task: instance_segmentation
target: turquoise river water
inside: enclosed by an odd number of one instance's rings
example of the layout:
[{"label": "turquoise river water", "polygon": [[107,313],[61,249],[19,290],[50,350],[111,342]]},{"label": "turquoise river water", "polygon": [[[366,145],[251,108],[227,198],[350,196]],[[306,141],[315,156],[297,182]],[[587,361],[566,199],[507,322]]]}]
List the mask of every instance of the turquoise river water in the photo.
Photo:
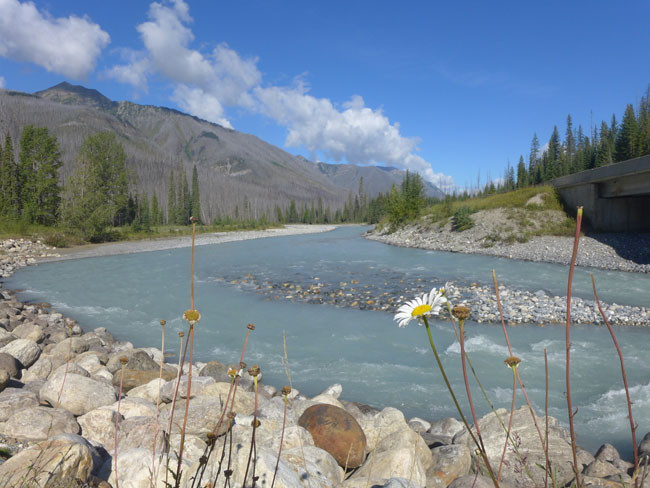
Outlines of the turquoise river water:
[{"label": "turquoise river water", "polygon": [[[196,247],[196,307],[203,316],[196,329],[195,358],[202,361],[238,362],[248,322],[258,326],[250,338],[245,361],[261,365],[265,382],[280,387],[288,382],[282,363],[284,331],[293,384],[307,395],[314,395],[332,383],[343,384],[343,398],[380,407],[395,406],[409,416],[433,419],[456,415],[433,359],[424,328],[413,323],[400,330],[389,313],[269,300],[250,291],[239,289],[218,279],[223,275],[263,274],[284,281],[319,278],[324,281],[377,280],[384,282],[410,276],[423,277],[437,287],[445,281],[491,283],[491,270],[496,269],[502,283],[510,287],[566,295],[567,266],[516,261],[499,258],[392,247],[362,238],[363,227],[345,227],[326,233],[269,238]],[[22,269],[6,282],[5,287],[24,290],[18,295],[22,300],[49,301],[55,309],[78,320],[87,331],[103,325],[119,338],[141,346],[160,346],[160,319],[167,319],[167,351],[178,350],[178,332],[185,326],[180,317],[189,306],[190,249],[178,249],[47,263]],[[579,444],[593,452],[603,442],[613,443],[624,454],[631,455],[630,434],[618,360],[605,327],[575,325],[572,329],[572,388]],[[523,361],[519,369],[538,413],[544,413],[544,348],[548,351],[550,374],[550,414],[566,422],[564,371],[564,326],[539,327],[526,325],[508,328],[514,351]],[[467,350],[495,406],[509,408],[513,376],[503,362],[508,355],[501,326],[469,323],[467,330]],[[624,351],[640,439],[650,429],[650,329],[618,327],[615,331]],[[649,306],[650,275],[577,269],[574,293],[590,299],[589,270],[595,273],[601,301]],[[459,347],[449,322],[434,321],[432,327],[439,352],[460,398],[464,398]],[[477,388],[473,395],[481,415],[490,410]]]}]

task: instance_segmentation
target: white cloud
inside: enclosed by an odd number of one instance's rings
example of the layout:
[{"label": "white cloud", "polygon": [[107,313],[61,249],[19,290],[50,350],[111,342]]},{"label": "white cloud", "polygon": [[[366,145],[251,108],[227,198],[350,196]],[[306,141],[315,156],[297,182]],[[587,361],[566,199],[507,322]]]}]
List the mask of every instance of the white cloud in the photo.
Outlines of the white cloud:
[{"label": "white cloud", "polygon": [[1,76],[0,77],[0,89],[4,88],[5,86],[5,78]]},{"label": "white cloud", "polygon": [[228,120],[223,117],[224,109],[217,97],[205,92],[200,88],[192,88],[185,85],[178,85],[175,89],[172,98],[185,111],[196,116],[204,119],[213,121],[227,128],[233,128]]},{"label": "white cloud", "polygon": [[226,116],[226,107],[238,107],[266,115],[289,129],[285,144],[291,147],[303,146],[313,153],[319,152],[333,160],[369,165],[382,164],[415,171],[443,189],[454,185],[451,177],[433,171],[430,164],[417,154],[418,139],[401,136],[399,123],[391,123],[382,110],[366,107],[363,97],[356,95],[338,107],[328,99],[309,95],[307,85],[299,78],[291,87],[263,86],[257,58],[244,59],[224,42],[206,54],[190,47],[195,35],[188,26],[192,21],[187,4],[182,0],[164,3],[152,2],[148,14],[149,20],[137,26],[145,48],[140,54],[128,53],[127,64],[114,67],[107,72],[109,76],[140,89],[146,89],[148,77],[157,73],[173,83],[172,99],[181,108],[191,114],[228,127],[232,127]]},{"label": "white cloud", "polygon": [[17,0],[0,0],[0,56],[16,60],[32,62],[50,71],[77,79],[83,78],[95,69],[96,61],[102,50],[110,41],[109,35],[97,24],[86,18],[82,18],[72,15],[66,18],[52,18],[46,13],[40,12],[32,2],[21,3]]}]

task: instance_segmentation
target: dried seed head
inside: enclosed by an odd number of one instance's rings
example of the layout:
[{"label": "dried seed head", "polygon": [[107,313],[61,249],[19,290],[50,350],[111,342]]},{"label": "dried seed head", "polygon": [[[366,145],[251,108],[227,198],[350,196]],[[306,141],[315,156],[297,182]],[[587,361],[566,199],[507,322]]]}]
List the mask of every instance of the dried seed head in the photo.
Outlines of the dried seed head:
[{"label": "dried seed head", "polygon": [[258,428],[261,424],[260,420],[258,419],[253,419],[255,420],[251,421],[251,426]]},{"label": "dried seed head", "polygon": [[185,320],[192,325],[193,325],[197,322],[199,322],[201,317],[200,313],[196,310],[190,309],[192,310],[186,310],[183,315],[183,319]]},{"label": "dried seed head", "polygon": [[199,221],[199,219],[197,217],[191,216],[190,219],[189,219],[192,224],[198,223]]},{"label": "dried seed head", "polygon": [[511,356],[507,358],[504,362],[507,366],[512,368],[516,368],[517,366],[521,361],[521,359],[515,356]]},{"label": "dried seed head", "polygon": [[250,322],[247,326],[248,329],[252,331],[256,330],[255,329],[255,325],[251,323]]},{"label": "dried seed head", "polygon": [[236,416],[236,412],[232,411],[231,410],[228,414],[228,418],[230,419],[234,419]]},{"label": "dried seed head", "polygon": [[253,365],[252,367],[248,369],[248,373],[250,376],[257,377],[260,373],[261,371],[259,366],[257,365]]},{"label": "dried seed head", "polygon": [[129,360],[126,356],[121,356],[119,360],[122,366],[126,365],[127,364]]},{"label": "dried seed head", "polygon": [[208,432],[206,435],[208,442],[212,442],[216,437],[214,433],[215,432]]},{"label": "dried seed head", "polygon": [[452,314],[459,320],[464,320],[470,317],[470,310],[468,307],[461,305],[452,308]]},{"label": "dried seed head", "polygon": [[200,464],[203,465],[207,464],[208,458],[205,456],[201,456],[199,460]]},{"label": "dried seed head", "polygon": [[230,376],[233,380],[236,377],[237,373],[237,372],[234,368],[230,368],[227,372],[228,376]]},{"label": "dried seed head", "polygon": [[246,363],[242,361],[242,362],[239,363],[240,369],[242,370],[246,369],[247,365]]},{"label": "dried seed head", "polygon": [[232,476],[233,472],[233,470],[229,469],[225,470],[224,469],[224,474],[226,478],[230,478]]},{"label": "dried seed head", "polygon": [[183,338],[184,336],[184,331],[180,331],[178,334],[180,338]]},{"label": "dried seed head", "polygon": [[163,328],[166,324],[166,320],[162,319],[161,321],[160,319],[160,324]]},{"label": "dried seed head", "polygon": [[282,395],[286,396],[290,394],[292,390],[290,386],[283,386],[281,391]]}]

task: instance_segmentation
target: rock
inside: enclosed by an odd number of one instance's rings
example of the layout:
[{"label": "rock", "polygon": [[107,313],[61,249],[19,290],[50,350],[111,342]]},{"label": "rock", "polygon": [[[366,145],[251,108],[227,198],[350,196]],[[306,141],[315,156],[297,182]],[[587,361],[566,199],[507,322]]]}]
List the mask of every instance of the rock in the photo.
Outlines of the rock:
[{"label": "rock", "polygon": [[17,327],[12,331],[13,335],[20,338],[25,339],[31,340],[37,343],[42,342],[45,337],[42,327],[36,324],[32,323],[23,323]]},{"label": "rock", "polygon": [[92,452],[86,444],[65,439],[56,439],[42,442],[19,453],[0,465],[0,483],[4,486],[46,486],[54,488],[71,487],[74,480],[83,483],[88,482],[93,466]]},{"label": "rock", "polygon": [[[199,376],[208,376],[213,378],[217,382],[231,383],[231,378],[227,375],[228,370],[233,369],[237,370],[238,368],[236,365],[232,364],[225,365],[217,361],[210,361],[199,371]],[[242,389],[248,391],[252,391],[253,387],[253,380],[247,371],[242,371],[242,374],[239,379],[238,384],[238,389]],[[261,374],[258,378],[258,381],[261,380]]]},{"label": "rock", "polygon": [[319,395],[325,395],[338,399],[342,393],[342,385],[340,384],[333,384],[321,392]]},{"label": "rock", "polygon": [[132,398],[133,397],[142,398],[152,402],[155,404],[158,399],[159,391],[159,387],[161,388],[167,381],[163,379],[155,378],[155,379],[147,383],[129,390],[128,397]]},{"label": "rock", "polygon": [[366,439],[363,431],[355,419],[342,408],[325,404],[319,404],[308,407],[298,420],[298,425],[302,426],[312,435],[315,445],[329,452],[342,467],[355,468],[361,465],[365,457]]},{"label": "rock", "polygon": [[21,365],[16,358],[11,355],[7,353],[0,353],[0,369],[5,369],[11,378],[21,379]]},{"label": "rock", "polygon": [[[246,391],[241,391],[238,389],[236,393],[232,409],[238,414],[249,415],[254,412],[254,393]],[[211,397],[219,399],[224,405],[228,397],[230,390],[230,383],[213,382],[206,385],[198,395]],[[267,402],[263,402],[262,399],[258,398],[258,409]],[[232,401],[232,395],[229,401]]]},{"label": "rock", "polygon": [[114,444],[115,426],[116,418],[118,418],[117,413],[113,411],[99,408],[78,417],[77,420],[81,428],[81,434],[90,441],[96,444],[101,444],[108,452],[112,451]]},{"label": "rock", "polygon": [[[217,398],[205,396],[199,396],[190,400],[188,414],[186,434],[196,435],[205,440],[208,432],[213,432],[216,427],[221,414],[223,403]],[[174,413],[174,424],[170,433],[179,432],[182,425],[185,408],[185,400],[176,402]],[[160,423],[166,430],[168,425],[171,409],[171,404],[164,404],[160,410]],[[228,426],[225,416],[218,433],[220,435],[226,432]]]},{"label": "rock", "polygon": [[326,451],[315,446],[305,445],[283,450],[282,455],[282,459],[295,466],[301,466],[304,461],[317,467],[316,473],[320,476],[324,477],[332,482],[333,486],[337,486],[344,481],[344,470],[338,464],[331,454]]},{"label": "rock", "polygon": [[[204,455],[207,444],[197,436],[189,435],[185,435],[185,443],[183,455],[184,460],[192,464],[199,460],[200,457]],[[170,439],[170,444],[171,452],[180,452],[180,446],[181,434],[173,434]]]},{"label": "rock", "polygon": [[0,369],[0,392],[4,390],[9,382],[10,378],[10,377],[9,373],[5,370],[4,369]]},{"label": "rock", "polygon": [[16,339],[0,349],[0,353],[5,353],[9,354],[19,361],[23,368],[28,368],[36,362],[41,353],[41,350],[37,343],[28,339]]},{"label": "rock", "polygon": [[360,420],[360,424],[366,436],[367,442],[367,449],[369,452],[375,449],[380,440],[393,433],[399,431],[404,431],[408,428],[403,413],[397,409],[391,407],[387,407],[380,412],[371,417],[365,416]]},{"label": "rock", "polygon": [[[403,478],[394,477],[387,480],[380,488],[418,488],[412,480]],[[379,486],[378,484],[374,486]]]},{"label": "rock", "polygon": [[414,417],[408,421],[408,425],[411,429],[417,433],[421,434],[428,431],[431,427],[431,423],[418,417]]},{"label": "rock", "polygon": [[471,466],[471,455],[468,447],[464,445],[449,445],[435,448],[431,450],[433,461],[433,465],[426,470],[427,484],[427,488],[440,487],[445,488],[454,480],[469,473]]},{"label": "rock", "polygon": [[[530,412],[525,405],[514,411],[513,417],[511,435],[517,437],[519,445],[518,449],[519,455],[512,449],[507,450],[501,479],[506,483],[523,486],[533,483],[539,485],[544,485],[544,469],[527,470],[533,478],[532,482],[521,466],[523,461],[519,456],[524,456],[527,466],[546,465],[545,455],[538,432],[533,423]],[[559,426],[558,421],[552,417],[548,417],[549,433],[549,456],[559,486],[563,486],[573,478],[572,453],[569,434]],[[509,418],[509,411],[499,408],[496,412],[492,412],[480,419],[479,424],[485,447],[490,462],[493,467],[499,465],[505,440],[505,432],[501,423],[496,417],[497,413],[500,417],[502,422],[507,426]],[[454,437],[454,444],[464,444],[471,449],[475,448],[467,431],[463,431]],[[544,418],[536,417],[538,426],[544,431]]]},{"label": "rock", "polygon": [[[118,441],[119,449],[132,449],[141,448],[152,449],[154,445],[154,437],[156,441],[156,452],[162,452],[164,442],[163,429],[167,430],[167,425],[159,422],[157,426],[155,417],[131,417],[120,422],[118,428]],[[186,438],[190,435],[186,433]]]},{"label": "rock", "polygon": [[[194,397],[201,394],[206,387],[215,383],[213,378],[205,376],[192,376],[191,389],[190,396]],[[161,399],[165,402],[171,402],[173,398],[177,383],[174,378],[173,380],[167,382],[163,387],[161,391]],[[186,398],[187,393],[188,379],[188,375],[183,375],[178,386],[178,394],[177,399]]]},{"label": "rock", "polygon": [[90,376],[89,372],[80,366],[74,363],[70,362],[69,363],[63,364],[52,371],[48,378],[49,379],[57,378],[65,376],[72,374],[83,376],[89,378]]},{"label": "rock", "polygon": [[151,356],[145,352],[141,350],[134,350],[128,361],[125,368],[130,370],[149,371],[159,371],[160,367],[160,364],[153,360]]},{"label": "rock", "polygon": [[72,415],[64,410],[38,406],[19,410],[16,412],[7,420],[2,429],[2,433],[13,438],[36,441],[43,440],[54,435],[65,433],[78,434],[80,429],[78,424]]},{"label": "rock", "polygon": [[[68,374],[66,378],[59,405],[77,416],[82,415],[95,409],[105,405],[110,405],[116,401],[116,394],[113,387],[105,384],[77,374]],[[63,375],[57,375],[48,380],[40,390],[40,398],[46,401],[52,405],[56,405],[63,380]]]},{"label": "rock", "polygon": [[587,466],[583,472],[585,476],[593,477],[598,478],[604,478],[610,476],[616,476],[622,474],[622,472],[612,464],[606,461],[602,461],[595,459],[592,463]]},{"label": "rock", "polygon": [[37,361],[23,374],[23,381],[31,381],[39,379],[43,380],[47,380],[53,369],[52,361],[47,357],[45,355],[41,355]]},{"label": "rock", "polygon": [[[99,476],[103,479],[107,479],[109,484],[114,487],[118,486],[119,481],[119,488],[150,488],[151,484],[152,453],[149,449],[141,448],[133,449],[120,449],[118,453],[117,466],[117,477],[119,478],[116,482],[115,461],[109,457],[100,471]],[[164,486],[165,474],[165,463],[163,462],[156,467],[158,467],[157,474],[158,484],[155,488],[161,488]],[[175,471],[176,463],[170,463],[170,468]],[[173,484],[173,479],[170,474],[169,479]]]},{"label": "rock", "polygon": [[[614,446],[608,444],[604,444],[598,450],[595,457],[596,460],[608,463],[615,467],[618,473],[609,473],[602,476],[598,476],[603,478],[611,475],[627,473],[631,471],[634,467],[633,463],[622,460],[619,453]],[[589,476],[597,476],[593,474],[592,474]]]},{"label": "rock", "polygon": [[[473,474],[469,474],[455,479],[452,483],[448,485],[448,488],[494,488],[494,485],[492,481],[489,477]],[[505,485],[500,482],[498,486],[505,488],[510,485]]]},{"label": "rock", "polygon": [[646,433],[639,445],[638,450],[638,454],[640,461],[645,457],[650,457],[650,432],[649,432],[647,433]]},{"label": "rock", "polygon": [[50,353],[53,356],[57,356],[65,362],[69,356],[73,357],[88,350],[88,342],[84,338],[76,337],[70,337],[61,341],[54,347]]},{"label": "rock", "polygon": [[15,412],[24,410],[31,407],[36,407],[39,403],[38,396],[34,393],[27,390],[15,388],[6,388],[4,391],[0,392],[0,422],[6,422]]},{"label": "rock", "polygon": [[453,437],[457,434],[464,430],[464,425],[455,418],[449,417],[433,422],[427,432],[428,433],[442,438],[444,444],[451,444]]},{"label": "rock", "polygon": [[[155,404],[146,399],[134,397],[124,397],[119,403],[120,413],[124,418],[139,417],[151,417],[155,416],[156,412]],[[118,401],[113,404],[99,408],[107,410],[117,411],[118,405]]]},{"label": "rock", "polygon": [[[122,389],[123,392],[128,392],[133,388],[147,384],[152,381],[159,378],[159,370],[138,370],[124,369],[124,377]],[[115,386],[119,388],[122,376],[122,370],[120,369],[113,374],[112,383]],[[161,377],[167,381],[173,380],[176,375],[168,371],[163,370]]]}]

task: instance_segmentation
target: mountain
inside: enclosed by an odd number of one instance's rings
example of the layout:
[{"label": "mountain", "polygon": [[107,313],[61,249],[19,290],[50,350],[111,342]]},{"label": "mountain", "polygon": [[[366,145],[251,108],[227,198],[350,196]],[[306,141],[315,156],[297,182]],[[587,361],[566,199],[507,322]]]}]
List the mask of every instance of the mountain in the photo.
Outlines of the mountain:
[{"label": "mountain", "polygon": [[208,221],[218,216],[233,215],[236,211],[241,216],[256,218],[275,207],[286,208],[293,199],[299,207],[320,201],[332,211],[342,208],[350,190],[357,193],[362,176],[364,191],[372,197],[381,191],[389,191],[391,184],[401,182],[404,172],[392,168],[362,167],[347,165],[315,164],[299,156],[295,156],[252,135],[226,128],[169,108],[141,105],[126,101],[113,102],[98,91],[64,82],[48,89],[31,94],[0,89],[0,134],[10,133],[15,142],[16,151],[22,127],[30,124],[47,127],[58,138],[64,161],[61,175],[64,182],[72,172],[77,151],[87,136],[100,131],[113,131],[127,153],[127,164],[140,191],[152,196],[155,191],[162,208],[166,208],[170,172],[181,170],[190,181],[192,167],[196,165],[199,176],[203,220]]}]

